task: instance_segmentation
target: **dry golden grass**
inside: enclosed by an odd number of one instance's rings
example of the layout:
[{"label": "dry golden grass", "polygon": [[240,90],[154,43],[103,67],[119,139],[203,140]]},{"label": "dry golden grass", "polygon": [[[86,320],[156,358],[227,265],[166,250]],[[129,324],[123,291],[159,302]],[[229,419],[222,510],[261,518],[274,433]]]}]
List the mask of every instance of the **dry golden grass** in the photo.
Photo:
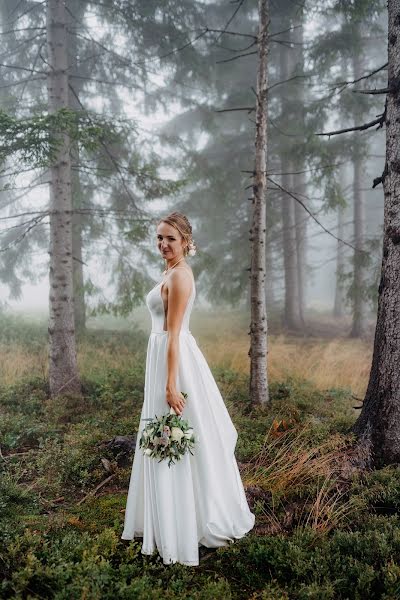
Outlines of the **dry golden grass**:
[{"label": "dry golden grass", "polygon": [[[40,376],[46,379],[48,372],[48,356],[46,348],[41,348],[34,352],[28,350],[21,345],[0,345],[0,380],[2,384],[7,385],[13,384],[22,378],[32,376]],[[128,348],[121,345],[117,352],[113,352],[108,349],[96,346],[87,342],[82,342],[79,347],[78,358],[78,365],[81,373],[94,375],[101,374],[110,369],[116,369],[127,368],[135,363],[136,357]]]},{"label": "dry golden grass", "polygon": [[[366,389],[372,356],[372,345],[360,340],[352,340],[343,338],[327,339],[308,339],[290,338],[281,335],[269,337],[269,376],[271,381],[284,381],[288,376],[300,379],[306,379],[313,383],[317,389],[324,390],[332,388],[349,388],[355,395],[362,396]],[[200,343],[202,350],[211,364],[221,364],[236,371],[248,373],[249,369],[249,360],[248,356],[249,342],[243,335],[236,337],[225,335],[216,340],[209,341],[201,336]]]},{"label": "dry golden grass", "polygon": [[78,364],[80,372],[93,375],[101,374],[108,370],[114,370],[128,369],[135,364],[136,356],[128,347],[121,344],[118,348],[117,352],[104,347],[97,347],[92,343],[85,341],[79,345],[78,358]]},{"label": "dry golden grass", "polygon": [[9,385],[14,383],[24,377],[31,376],[47,376],[47,350],[43,349],[33,352],[18,344],[0,344],[0,382],[4,385]]},{"label": "dry golden grass", "polygon": [[347,490],[341,492],[328,475],[325,479],[317,492],[310,510],[304,514],[300,520],[300,527],[310,527],[320,533],[326,533],[339,525],[343,526],[345,522],[350,520],[356,509],[351,500],[343,500],[347,494]]},{"label": "dry golden grass", "polygon": [[257,486],[274,493],[284,494],[297,485],[306,485],[321,477],[330,479],[339,472],[340,463],[339,456],[344,450],[348,444],[346,438],[338,434],[332,436],[326,441],[314,446],[310,445],[311,428],[309,425],[289,429],[282,434],[275,438],[273,428],[267,432],[263,446],[260,451],[244,469],[244,479],[247,485]]},{"label": "dry golden grass", "polygon": [[[271,381],[284,381],[288,376],[298,379],[306,379],[315,385],[317,389],[324,390],[331,388],[348,388],[357,396],[363,396],[367,385],[372,354],[372,343],[344,338],[297,338],[280,335],[269,335],[269,375]],[[234,312],[218,314],[204,312],[193,315],[192,332],[210,365],[218,365],[243,373],[249,373],[249,337],[247,333],[246,317],[241,313]],[[5,384],[10,384],[24,377],[32,375],[47,376],[47,350],[40,347],[34,352],[20,343],[0,344],[0,381]],[[100,373],[107,369],[118,369],[135,364],[136,358],[129,349],[121,343],[117,352],[84,340],[79,346],[78,361],[81,372],[89,376],[94,373]]]},{"label": "dry golden grass", "polygon": [[309,444],[312,438],[310,425],[306,425],[288,430],[277,437],[272,427],[266,434],[263,446],[251,462],[244,465],[242,474],[243,480],[247,486],[254,486],[272,494],[271,506],[265,505],[262,511],[264,523],[274,532],[283,530],[288,520],[292,520],[294,515],[287,504],[282,523],[275,511],[275,505],[285,505],[285,498],[292,493],[293,489],[310,487],[311,491],[304,500],[302,511],[298,518],[298,527],[310,527],[320,533],[325,533],[340,524],[342,525],[356,509],[351,501],[344,499],[347,493],[346,486],[343,490],[336,480],[343,474],[342,466],[350,440],[339,434],[332,435],[324,442],[315,445]]}]

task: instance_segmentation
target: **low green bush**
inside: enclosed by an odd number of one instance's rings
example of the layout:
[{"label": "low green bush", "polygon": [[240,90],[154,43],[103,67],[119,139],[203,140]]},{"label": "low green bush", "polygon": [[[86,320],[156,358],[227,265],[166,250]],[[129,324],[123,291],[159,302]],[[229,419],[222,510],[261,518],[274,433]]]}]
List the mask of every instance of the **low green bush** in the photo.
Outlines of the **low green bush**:
[{"label": "low green bush", "polygon": [[[83,398],[49,398],[47,381],[37,376],[0,389],[0,446],[5,458],[0,458],[0,599],[53,598],[61,600],[187,598],[191,600],[237,599],[254,600],[393,600],[400,597],[400,471],[395,465],[343,481],[335,474],[345,493],[340,500],[347,512],[345,521],[335,522],[333,527],[312,528],[304,522],[321,488],[322,471],[303,472],[294,460],[286,485],[271,491],[271,467],[278,456],[285,468],[287,459],[309,448],[335,459],[352,441],[347,432],[354,419],[353,402],[349,390],[316,390],[310,383],[292,378],[270,385],[270,404],[254,407],[249,403],[248,376],[220,366],[213,367],[214,376],[239,435],[235,453],[246,477],[271,428],[275,428],[275,443],[266,451],[264,470],[249,493],[257,527],[241,540],[212,552],[196,569],[178,565],[164,566],[159,556],[143,557],[139,540],[127,542],[120,539],[131,465],[119,466],[105,442],[118,435],[133,435],[137,430],[143,398],[146,335],[135,330],[129,333],[95,330],[79,340],[84,345]],[[40,324],[28,330],[12,322],[0,336],[6,343],[14,331],[23,344],[32,335],[32,346],[45,344],[45,331]],[[282,435],[288,429],[294,434],[304,432],[298,444],[286,449]],[[112,472],[113,478],[94,495],[90,494]],[[104,349],[100,366],[96,361],[97,353]],[[278,533],[271,534],[271,514]],[[115,359],[123,346],[121,364]],[[335,518],[328,506],[327,518]],[[277,467],[276,477],[284,477]]]}]

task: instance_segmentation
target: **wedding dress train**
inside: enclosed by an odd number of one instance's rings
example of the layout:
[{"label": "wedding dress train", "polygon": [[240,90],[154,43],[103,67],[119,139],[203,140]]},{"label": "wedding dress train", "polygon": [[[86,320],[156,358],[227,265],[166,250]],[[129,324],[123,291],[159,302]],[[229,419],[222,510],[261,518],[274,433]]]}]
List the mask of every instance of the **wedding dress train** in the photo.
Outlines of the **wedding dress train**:
[{"label": "wedding dress train", "polygon": [[[176,562],[197,567],[199,563],[199,545],[210,547],[224,546],[243,536],[254,527],[255,517],[249,508],[234,453],[237,437],[237,433],[209,367],[189,328],[190,317],[196,293],[193,276],[188,272],[192,280],[192,291],[186,307],[179,337],[179,367],[177,379],[177,390],[188,394],[182,418],[187,419],[194,430],[196,441],[192,456],[189,452],[169,468],[166,460],[159,462],[155,459],[144,455],[139,446],[139,438],[147,421],[140,420],[126,506],[124,527],[121,539],[131,540],[137,537],[143,537],[141,552],[151,556],[157,549],[165,564]],[[147,294],[146,303],[152,317],[152,326],[147,349],[144,396],[141,418],[160,416],[170,410],[166,400],[167,358],[167,346],[168,332],[164,330],[164,305],[161,292],[164,279]]]}]

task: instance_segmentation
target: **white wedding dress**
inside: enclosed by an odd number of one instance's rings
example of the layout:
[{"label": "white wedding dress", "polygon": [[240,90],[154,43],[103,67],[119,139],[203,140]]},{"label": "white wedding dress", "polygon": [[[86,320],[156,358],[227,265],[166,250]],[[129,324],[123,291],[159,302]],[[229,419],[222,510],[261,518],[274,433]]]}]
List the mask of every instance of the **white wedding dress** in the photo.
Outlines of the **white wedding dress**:
[{"label": "white wedding dress", "polygon": [[[160,461],[144,455],[139,446],[141,432],[147,422],[140,420],[126,506],[124,528],[121,538],[127,540],[137,537],[143,537],[141,552],[151,556],[157,549],[165,564],[176,562],[192,566],[199,565],[199,545],[210,547],[224,546],[243,536],[254,527],[255,517],[249,508],[234,453],[237,437],[237,431],[232,422],[214,378],[202,353],[189,329],[189,321],[196,293],[192,275],[188,271],[188,275],[192,280],[192,291],[186,307],[179,337],[179,367],[177,381],[177,390],[189,394],[181,417],[188,420],[197,439],[192,454],[188,453],[169,468],[167,460]],[[147,351],[144,396],[141,418],[160,416],[169,411],[165,393],[167,374],[167,342],[168,332],[164,330],[164,304],[161,296],[162,280],[147,294],[146,303],[152,317],[152,326]]]}]

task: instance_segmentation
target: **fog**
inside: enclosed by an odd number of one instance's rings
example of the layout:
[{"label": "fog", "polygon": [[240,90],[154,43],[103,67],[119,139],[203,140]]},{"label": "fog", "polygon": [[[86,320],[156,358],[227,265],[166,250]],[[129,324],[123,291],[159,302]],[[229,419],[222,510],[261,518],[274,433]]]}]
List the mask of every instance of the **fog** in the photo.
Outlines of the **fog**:
[{"label": "fog", "polygon": [[[198,303],[208,308],[248,307],[250,244],[249,174],[254,162],[254,121],[250,108],[254,99],[257,60],[250,40],[257,27],[256,2],[246,2],[226,28],[232,10],[226,3],[188,2],[186,14],[176,18],[174,4],[144,10],[133,28],[134,5],[121,14],[107,3],[69,1],[67,50],[70,108],[86,118],[72,148],[72,195],[75,208],[75,240],[84,288],[78,291],[88,316],[101,305],[124,316],[144,302],[144,291],[160,278],[164,265],[155,245],[155,221],[174,209],[184,212],[191,221],[199,253],[190,261],[198,281]],[[303,216],[296,216],[298,268],[304,273],[300,295],[303,312],[316,311],[331,315],[339,289],[344,301],[340,314],[351,321],[358,301],[371,327],[375,319],[377,274],[379,269],[383,214],[383,187],[371,184],[383,171],[384,133],[376,127],[325,138],[316,134],[367,123],[383,105],[380,97],[357,94],[357,90],[380,86],[385,76],[385,12],[367,11],[362,22],[333,3],[314,3],[304,12],[293,4],[272,8],[268,72],[270,91],[268,102],[268,170],[284,189],[270,185],[266,197],[267,223],[267,305],[275,314],[284,309],[290,265],[286,263],[282,201],[290,193],[292,205],[303,201]],[[19,129],[17,146],[5,124],[2,129],[0,294],[4,311],[47,314],[49,297],[48,257],[49,231],[48,217],[50,152],[45,122],[27,136]],[[2,64],[0,72],[1,107],[21,124],[47,112],[46,14],[42,4],[2,2]],[[90,148],[85,143],[84,127],[95,124],[104,130]],[[364,265],[354,263],[356,245],[370,256]],[[338,275],[338,243],[343,249],[344,272]],[[354,280],[363,281],[358,300],[354,292]],[[342,204],[342,227],[338,233],[338,210]],[[355,270],[363,270],[357,280]]]}]

